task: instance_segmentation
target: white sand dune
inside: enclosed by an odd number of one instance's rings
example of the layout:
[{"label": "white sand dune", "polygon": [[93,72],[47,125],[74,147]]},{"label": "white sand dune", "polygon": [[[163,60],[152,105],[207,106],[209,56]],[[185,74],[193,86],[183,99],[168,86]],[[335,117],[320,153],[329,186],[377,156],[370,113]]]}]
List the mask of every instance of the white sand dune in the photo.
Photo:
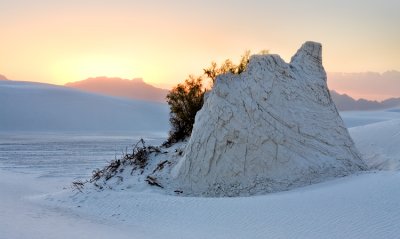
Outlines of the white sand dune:
[{"label": "white sand dune", "polygon": [[351,135],[357,146],[362,153],[365,161],[372,169],[389,170],[400,170],[400,119],[393,119],[395,120],[386,121],[352,128],[349,130]]},{"label": "white sand dune", "polygon": [[396,112],[396,108],[391,110],[367,111],[346,111],[340,112],[340,114],[346,126],[346,127],[350,128],[360,126],[366,125],[374,123],[386,121],[394,119],[400,119],[400,113]]},{"label": "white sand dune", "polygon": [[[64,183],[56,179],[38,179],[32,175],[11,173],[6,171],[1,170],[0,173],[0,239],[24,239],[28,238],[33,239],[85,238],[97,238],[101,239],[114,238],[133,238],[126,231],[127,227],[121,226],[111,223],[106,223],[93,217],[89,217],[82,215],[78,215],[68,208],[54,207],[40,207],[36,204],[32,203],[32,196],[53,190],[61,190]],[[135,235],[140,235],[138,231]]]},{"label": "white sand dune", "polygon": [[[116,224],[131,227],[124,233],[131,234],[133,238],[311,238],[396,238],[400,232],[400,208],[398,184],[400,177],[400,172],[383,172],[355,175],[290,191],[260,196],[236,198],[202,198],[169,196],[150,191],[139,193],[127,190],[121,191],[109,190],[90,195],[83,193],[70,198],[66,195],[48,196],[46,201],[47,205],[69,209],[79,215],[103,221],[108,225]],[[141,232],[141,236],[135,237],[135,232]]]},{"label": "white sand dune", "polygon": [[[400,120],[393,119],[349,129],[350,133],[362,154],[376,156],[367,158],[369,166],[376,160],[378,168],[392,170],[366,172],[288,191],[260,196],[229,198],[205,198],[183,197],[166,195],[152,187],[144,188],[141,192],[121,188],[99,192],[89,191],[82,193],[71,192],[70,188],[62,189],[73,180],[61,174],[54,173],[51,177],[37,177],[37,168],[31,172],[27,166],[25,174],[0,170],[0,239],[47,238],[51,239],[80,238],[220,238],[380,238],[397,238],[400,234],[400,172],[397,167],[385,167],[399,159],[400,127]],[[0,160],[7,152],[2,149],[10,146],[0,144]],[[35,157],[40,158],[40,152],[36,152]],[[376,111],[376,117],[383,113]]]}]

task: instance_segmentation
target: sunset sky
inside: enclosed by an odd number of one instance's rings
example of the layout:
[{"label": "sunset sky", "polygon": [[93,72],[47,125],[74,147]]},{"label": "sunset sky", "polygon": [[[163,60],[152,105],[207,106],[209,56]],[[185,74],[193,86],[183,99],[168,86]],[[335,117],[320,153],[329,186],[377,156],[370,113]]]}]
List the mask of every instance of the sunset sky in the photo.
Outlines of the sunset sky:
[{"label": "sunset sky", "polygon": [[257,52],[263,49],[280,54],[287,62],[304,41],[311,40],[321,42],[323,46],[324,67],[330,72],[357,72],[372,71],[381,73],[390,70],[400,70],[400,0],[346,0],[268,1],[264,0],[254,1],[202,1],[180,0],[162,1],[106,0],[66,1],[44,0],[0,0],[0,73],[11,79],[44,82],[60,84],[96,76],[113,76],[131,79],[141,77],[149,83],[168,88],[184,80],[188,74],[199,74],[212,60],[220,62],[228,57],[236,61],[246,49]]}]

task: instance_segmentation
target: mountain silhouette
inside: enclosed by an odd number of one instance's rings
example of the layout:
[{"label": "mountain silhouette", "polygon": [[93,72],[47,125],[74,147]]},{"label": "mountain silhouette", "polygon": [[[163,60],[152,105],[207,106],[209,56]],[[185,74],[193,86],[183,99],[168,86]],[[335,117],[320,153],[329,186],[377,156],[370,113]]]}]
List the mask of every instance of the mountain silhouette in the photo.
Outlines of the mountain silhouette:
[{"label": "mountain silhouette", "polygon": [[337,91],[338,92],[344,92],[349,93],[353,97],[357,98],[372,99],[377,99],[382,100],[390,98],[399,97],[400,87],[400,71],[392,70],[381,73],[373,72],[344,73],[338,72],[331,72],[327,74],[329,88]]},{"label": "mountain silhouette", "polygon": [[5,76],[0,74],[0,80],[8,80]]},{"label": "mountain silhouette", "polygon": [[333,90],[330,91],[332,99],[335,103],[337,108],[341,111],[362,110],[374,110],[391,108],[400,106],[400,98],[393,98],[387,99],[383,101],[378,101],[362,99],[355,100],[355,99],[351,97],[346,94],[340,94],[337,92]]},{"label": "mountain silhouette", "polygon": [[168,92],[168,90],[155,87],[151,85],[146,83],[140,78],[136,78],[131,80],[114,77],[106,77],[102,77],[88,78],[88,79],[76,82],[66,83],[65,86],[93,93],[96,93],[111,96],[133,99],[150,101],[159,102],[166,102],[165,98]]}]

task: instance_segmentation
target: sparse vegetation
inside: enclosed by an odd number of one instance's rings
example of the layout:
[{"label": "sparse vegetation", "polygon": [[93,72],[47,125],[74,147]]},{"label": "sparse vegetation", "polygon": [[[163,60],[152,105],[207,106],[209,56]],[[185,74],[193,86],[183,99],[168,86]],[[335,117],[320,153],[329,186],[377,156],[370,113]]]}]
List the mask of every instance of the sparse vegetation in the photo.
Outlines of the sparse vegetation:
[{"label": "sparse vegetation", "polygon": [[212,82],[214,85],[217,76],[222,74],[229,73],[227,72],[234,74],[239,74],[246,70],[250,57],[250,51],[248,50],[241,56],[240,63],[236,65],[229,59],[227,59],[218,67],[217,63],[213,62],[211,63],[210,67],[203,69],[204,73],[205,76],[209,78]]},{"label": "sparse vegetation", "polygon": [[82,191],[83,189],[86,182],[87,184],[87,181],[75,180],[77,181],[73,181],[72,184],[72,189],[74,190],[78,190],[80,192],[84,192]]},{"label": "sparse vegetation", "polygon": [[[132,153],[126,151],[120,159],[116,159],[111,161],[108,165],[101,169],[96,169],[92,172],[92,176],[89,181],[85,181],[77,180],[72,183],[72,188],[77,191],[82,192],[86,183],[89,182],[91,183],[99,189],[103,189],[104,183],[112,178],[116,177],[120,183],[124,180],[122,176],[117,175],[125,170],[128,165],[132,166],[131,175],[137,170],[140,170],[141,175],[143,173],[145,168],[148,164],[150,154],[155,153],[161,153],[160,148],[153,146],[145,146],[145,140],[141,139],[133,146]],[[166,161],[159,165],[154,171],[161,170],[168,161]],[[159,186],[155,184],[157,179],[153,178],[151,182],[148,181],[149,184]],[[101,183],[98,183],[101,179],[105,180]]]}]

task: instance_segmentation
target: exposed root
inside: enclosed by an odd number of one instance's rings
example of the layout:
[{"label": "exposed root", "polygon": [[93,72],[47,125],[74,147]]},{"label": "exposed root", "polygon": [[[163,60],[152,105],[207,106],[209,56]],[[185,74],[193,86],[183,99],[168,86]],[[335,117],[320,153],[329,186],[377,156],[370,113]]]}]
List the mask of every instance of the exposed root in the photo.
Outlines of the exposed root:
[{"label": "exposed root", "polygon": [[82,193],[83,191],[84,185],[88,182],[86,181],[84,182],[80,180],[76,180],[78,181],[74,181],[73,180],[72,185],[73,190],[77,190]]},{"label": "exposed root", "polygon": [[165,161],[160,162],[157,166],[153,171],[152,174],[153,174],[158,171],[160,171],[164,168],[165,164],[171,164],[171,162],[167,160],[163,160]]},{"label": "exposed root", "polygon": [[147,176],[146,181],[149,185],[156,186],[161,188],[165,188],[163,186],[159,184],[156,178],[151,176]]}]

